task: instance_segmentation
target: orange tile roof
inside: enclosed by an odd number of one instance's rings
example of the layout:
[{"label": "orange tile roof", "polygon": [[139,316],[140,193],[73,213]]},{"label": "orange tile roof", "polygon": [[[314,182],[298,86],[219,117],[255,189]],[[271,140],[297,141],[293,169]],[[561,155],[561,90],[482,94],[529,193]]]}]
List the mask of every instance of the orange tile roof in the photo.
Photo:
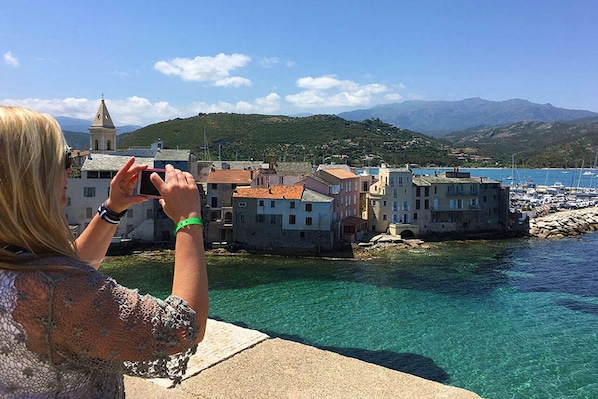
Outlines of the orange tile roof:
[{"label": "orange tile roof", "polygon": [[346,179],[358,177],[355,173],[348,171],[344,169],[325,169],[323,171],[332,175],[340,179]]},{"label": "orange tile roof", "polygon": [[269,188],[249,188],[241,187],[236,189],[236,193],[233,194],[233,197],[240,198],[257,198],[280,199],[300,200],[305,187],[301,186],[272,186]]},{"label": "orange tile roof", "polygon": [[250,184],[251,180],[251,171],[247,170],[233,169],[219,169],[210,171],[207,179],[207,183],[219,183],[242,184]]}]

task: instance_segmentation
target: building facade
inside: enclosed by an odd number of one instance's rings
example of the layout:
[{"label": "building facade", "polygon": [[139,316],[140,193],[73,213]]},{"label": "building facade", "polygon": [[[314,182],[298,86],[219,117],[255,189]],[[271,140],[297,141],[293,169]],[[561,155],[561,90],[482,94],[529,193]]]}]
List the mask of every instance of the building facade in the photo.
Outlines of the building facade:
[{"label": "building facade", "polygon": [[207,242],[214,247],[222,246],[225,247],[231,244],[233,240],[233,206],[232,202],[233,194],[238,187],[249,187],[253,178],[254,170],[226,169],[212,169],[207,177],[206,188],[206,205],[202,217],[204,221],[204,236]]},{"label": "building facade", "polygon": [[[391,225],[406,225],[408,226],[412,224],[412,172],[407,168],[395,168],[381,167],[379,170],[378,181],[374,182],[370,187],[368,198],[369,198],[369,208],[368,227],[371,232],[379,232],[384,233],[389,232]],[[417,235],[415,231],[413,235]]]},{"label": "building facade", "polygon": [[509,188],[501,186],[500,182],[481,177],[470,177],[469,173],[456,170],[433,176],[413,176],[413,193],[415,201],[415,206],[413,212],[413,221],[419,226],[421,234],[444,233],[465,233],[503,231],[506,227],[508,222],[509,196]]},{"label": "building facade", "polygon": [[238,187],[233,196],[234,221],[233,230],[234,244],[249,249],[267,251],[302,250],[319,252],[333,249],[333,236],[330,229],[332,210],[332,198],[305,188],[301,186],[271,186],[267,188]]}]

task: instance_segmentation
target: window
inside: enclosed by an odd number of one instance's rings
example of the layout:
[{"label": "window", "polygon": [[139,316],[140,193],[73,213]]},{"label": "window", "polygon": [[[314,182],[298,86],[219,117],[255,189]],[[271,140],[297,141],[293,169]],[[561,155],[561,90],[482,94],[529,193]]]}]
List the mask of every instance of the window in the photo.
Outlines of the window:
[{"label": "window", "polygon": [[98,178],[99,174],[99,172],[97,171],[88,171],[87,174],[87,178],[89,179]]},{"label": "window", "polygon": [[428,196],[430,195],[430,192],[429,187],[425,187],[425,194],[423,195]]},{"label": "window", "polygon": [[270,215],[270,224],[276,224],[276,219],[277,219],[276,215]]},{"label": "window", "polygon": [[387,207],[387,202],[385,199],[383,202],[383,207]]},{"label": "window", "polygon": [[385,214],[383,214],[383,216],[382,220],[385,221],[387,220],[387,215]]},{"label": "window", "polygon": [[421,205],[420,201],[421,200],[417,199],[416,200],[415,208],[418,210],[420,209]]},{"label": "window", "polygon": [[217,184],[213,183],[211,185],[211,189],[216,190],[217,190]]},{"label": "window", "polygon": [[426,199],[424,201],[424,209],[429,209],[429,201],[430,200]]},{"label": "window", "polygon": [[293,209],[295,208],[295,201],[291,201],[290,204],[290,208]]},{"label": "window", "polygon": [[418,214],[416,213],[413,214],[413,219],[416,220],[417,220],[418,216]]},{"label": "window", "polygon": [[402,187],[403,185],[403,178],[404,177],[400,176],[398,178],[398,183],[399,187]]},{"label": "window", "polygon": [[243,201],[241,202],[239,202],[238,205],[240,208],[244,208],[247,207],[247,202]]},{"label": "window", "polygon": [[259,206],[263,207],[264,205],[264,200],[259,200]]},{"label": "window", "polygon": [[292,225],[296,223],[296,216],[294,215],[289,215],[289,225],[290,223]]},{"label": "window", "polygon": [[416,197],[417,197],[421,196],[420,189],[419,185],[418,187],[417,185],[415,192],[416,190]]},{"label": "window", "polygon": [[270,202],[270,207],[273,208],[275,207],[275,201],[273,200],[271,201]]},{"label": "window", "polygon": [[212,197],[211,200],[211,207],[213,208],[217,208],[218,206],[218,198],[216,197]]},{"label": "window", "polygon": [[303,231],[301,231],[299,235],[301,239],[302,238],[305,238],[305,232]]},{"label": "window", "polygon": [[88,207],[86,209],[86,218],[90,219],[93,218],[94,214],[93,209],[94,208]]},{"label": "window", "polygon": [[306,203],[305,206],[305,211],[307,212],[311,212],[312,210],[312,204],[310,203]]},{"label": "window", "polygon": [[84,197],[95,197],[96,190],[95,187],[84,187]]},{"label": "window", "polygon": [[263,214],[259,214],[257,215],[256,216],[256,222],[259,223],[264,223],[264,216]]},{"label": "window", "polygon": [[312,225],[312,218],[310,217],[306,217],[305,222],[306,225]]}]

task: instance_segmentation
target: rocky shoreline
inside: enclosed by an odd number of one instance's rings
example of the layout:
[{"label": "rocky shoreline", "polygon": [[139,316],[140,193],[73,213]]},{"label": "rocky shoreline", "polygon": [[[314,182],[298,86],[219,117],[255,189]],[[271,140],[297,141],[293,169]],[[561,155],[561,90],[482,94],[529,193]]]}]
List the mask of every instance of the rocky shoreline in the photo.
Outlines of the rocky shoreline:
[{"label": "rocky shoreline", "polygon": [[535,218],[530,218],[529,223],[529,235],[534,237],[543,238],[562,238],[570,236],[575,236],[598,230],[598,207],[591,207],[587,208],[566,211],[562,211]]}]

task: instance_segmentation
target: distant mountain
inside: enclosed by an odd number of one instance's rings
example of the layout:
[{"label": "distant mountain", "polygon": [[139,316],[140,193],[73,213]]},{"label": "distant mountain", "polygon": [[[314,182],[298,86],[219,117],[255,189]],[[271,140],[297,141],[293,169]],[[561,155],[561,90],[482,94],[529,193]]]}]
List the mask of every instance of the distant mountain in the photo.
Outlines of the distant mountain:
[{"label": "distant mountain", "polygon": [[472,98],[459,101],[407,101],[400,103],[380,105],[369,109],[356,110],[338,114],[338,116],[349,120],[362,121],[367,119],[376,118],[384,122],[403,128],[437,137],[443,136],[449,133],[477,127],[490,127],[525,121],[541,121],[545,122],[560,121],[569,121],[584,118],[593,118],[598,117],[598,113],[582,110],[572,110],[554,107],[550,104],[538,104],[520,99],[513,99],[499,102],[486,100],[479,98]]},{"label": "distant mountain", "polygon": [[90,138],[89,133],[76,132],[63,130],[63,133],[68,146],[75,150],[82,150],[82,151],[90,149]]},{"label": "distant mountain", "polygon": [[[63,131],[78,132],[87,133],[90,131],[87,129],[91,126],[92,122],[91,120],[87,120],[68,117],[60,116],[55,118],[59,123]],[[123,126],[117,126],[117,134],[127,133],[138,129],[142,127],[137,125],[125,125]]]}]

